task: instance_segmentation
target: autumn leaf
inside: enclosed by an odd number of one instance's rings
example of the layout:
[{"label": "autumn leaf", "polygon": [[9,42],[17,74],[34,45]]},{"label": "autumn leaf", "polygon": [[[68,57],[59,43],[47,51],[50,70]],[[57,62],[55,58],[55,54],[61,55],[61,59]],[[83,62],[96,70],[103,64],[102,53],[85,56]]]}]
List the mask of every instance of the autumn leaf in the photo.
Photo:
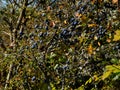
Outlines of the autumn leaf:
[{"label": "autumn leaf", "polygon": [[77,12],[76,11],[75,15],[78,19],[79,18],[83,15],[81,14]]},{"label": "autumn leaf", "polygon": [[89,48],[87,49],[89,54],[93,54],[93,48],[91,44],[87,47]]},{"label": "autumn leaf", "polygon": [[118,0],[112,0],[113,5],[114,4],[117,4],[118,2]]},{"label": "autumn leaf", "polygon": [[94,81],[98,81],[99,79],[100,78],[96,75],[93,76]]},{"label": "autumn leaf", "polygon": [[92,78],[88,78],[90,79],[86,81],[85,85],[86,85],[92,82]]},{"label": "autumn leaf", "polygon": [[81,15],[83,16],[79,19],[82,20],[83,23],[85,23],[89,20],[88,19],[85,15]]},{"label": "autumn leaf", "polygon": [[98,40],[98,37],[96,36],[94,36],[94,40]]},{"label": "autumn leaf", "polygon": [[112,40],[108,38],[106,41],[106,42],[110,43],[111,41]]},{"label": "autumn leaf", "polygon": [[115,33],[113,41],[117,41],[120,40],[120,30],[116,30]]},{"label": "autumn leaf", "polygon": [[64,24],[67,24],[67,20],[64,20]]},{"label": "autumn leaf", "polygon": [[98,46],[101,46],[101,44],[102,43],[98,42]]},{"label": "autumn leaf", "polygon": [[119,73],[120,71],[120,66],[118,65],[107,65],[106,68],[106,70],[112,71],[112,73]]},{"label": "autumn leaf", "polygon": [[88,24],[88,27],[93,27],[97,26],[97,24]]},{"label": "autumn leaf", "polygon": [[102,78],[102,80],[104,80],[114,73],[119,73],[120,71],[120,66],[118,65],[108,65],[104,68],[107,70],[103,73]]},{"label": "autumn leaf", "polygon": [[102,76],[102,80],[104,80],[110,76],[112,72],[113,71],[109,71],[105,72]]}]

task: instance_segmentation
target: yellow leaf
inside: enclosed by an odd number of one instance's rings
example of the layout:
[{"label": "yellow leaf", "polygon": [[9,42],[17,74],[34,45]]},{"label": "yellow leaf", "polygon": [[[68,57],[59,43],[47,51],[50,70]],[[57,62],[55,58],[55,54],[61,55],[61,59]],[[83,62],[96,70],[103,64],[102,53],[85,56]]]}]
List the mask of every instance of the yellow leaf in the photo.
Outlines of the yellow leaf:
[{"label": "yellow leaf", "polygon": [[91,54],[93,53],[93,48],[91,44],[88,46],[88,53]]},{"label": "yellow leaf", "polygon": [[64,20],[64,24],[67,24],[67,22],[68,21]]},{"label": "yellow leaf", "polygon": [[31,19],[31,16],[28,16],[29,19]]},{"label": "yellow leaf", "polygon": [[107,65],[106,68],[108,70],[114,72],[112,73],[116,73],[120,72],[120,66],[118,65]]},{"label": "yellow leaf", "polygon": [[77,89],[74,90],[86,90],[84,88],[86,87],[83,85],[82,85]]},{"label": "yellow leaf", "polygon": [[101,46],[100,42],[98,42],[98,45]]},{"label": "yellow leaf", "polygon": [[102,78],[103,80],[107,78],[113,73],[119,73],[120,71],[120,66],[118,65],[108,65],[104,68],[106,68],[106,72],[104,72],[104,75],[103,73]]},{"label": "yellow leaf", "polygon": [[120,40],[120,30],[116,30],[115,33],[113,41],[117,41]]},{"label": "yellow leaf", "polygon": [[51,88],[52,86],[52,90],[56,90],[55,86],[51,83],[50,84]]},{"label": "yellow leaf", "polygon": [[94,40],[98,40],[98,37],[96,36],[94,36]]},{"label": "yellow leaf", "polygon": [[92,82],[92,78],[88,78],[90,79],[86,81],[85,85],[86,85]]},{"label": "yellow leaf", "polygon": [[105,41],[109,43],[112,41],[109,39],[109,38]]},{"label": "yellow leaf", "polygon": [[98,81],[99,79],[97,75],[94,75],[93,79],[95,80],[93,81]]},{"label": "yellow leaf", "polygon": [[106,71],[102,76],[102,80],[104,80],[109,77],[112,72],[113,71]]},{"label": "yellow leaf", "polygon": [[97,26],[97,24],[88,24],[88,27],[93,27]]},{"label": "yellow leaf", "polygon": [[83,20],[81,21],[84,22],[88,21],[88,18],[84,15],[79,19]]},{"label": "yellow leaf", "polygon": [[85,33],[82,33],[81,36],[78,37],[79,41],[79,43],[85,42],[83,41],[87,38],[85,38]]},{"label": "yellow leaf", "polygon": [[75,15],[78,19],[79,18],[83,15],[81,14],[77,12],[76,11]]}]

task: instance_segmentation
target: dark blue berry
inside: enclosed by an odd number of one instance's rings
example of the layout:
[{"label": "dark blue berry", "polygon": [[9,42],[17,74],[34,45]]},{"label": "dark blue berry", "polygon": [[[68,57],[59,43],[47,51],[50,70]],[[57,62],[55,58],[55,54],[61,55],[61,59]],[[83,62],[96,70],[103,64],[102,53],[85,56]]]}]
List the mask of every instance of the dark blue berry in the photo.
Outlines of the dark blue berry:
[{"label": "dark blue berry", "polygon": [[50,22],[47,18],[45,22],[48,26],[50,23]]},{"label": "dark blue berry", "polygon": [[34,75],[31,80],[34,81],[36,80],[36,77]]},{"label": "dark blue berry", "polygon": [[37,23],[34,27],[34,28],[38,28],[39,26]]},{"label": "dark blue berry", "polygon": [[48,26],[45,26],[45,29],[48,30],[49,30]]},{"label": "dark blue berry", "polygon": [[31,47],[33,49],[38,47],[37,43],[36,42],[34,43],[33,44]]}]

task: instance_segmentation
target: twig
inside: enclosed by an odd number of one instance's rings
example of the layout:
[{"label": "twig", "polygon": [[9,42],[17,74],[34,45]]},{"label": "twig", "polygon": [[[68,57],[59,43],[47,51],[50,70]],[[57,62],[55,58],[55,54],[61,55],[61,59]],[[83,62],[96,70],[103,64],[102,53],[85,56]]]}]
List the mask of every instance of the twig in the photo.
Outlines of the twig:
[{"label": "twig", "polygon": [[11,36],[11,34],[4,31],[2,31],[3,33],[9,36]]},{"label": "twig", "polygon": [[8,74],[6,79],[5,90],[7,90],[7,87],[9,83],[10,77],[12,71],[13,63],[10,64],[10,65]]}]

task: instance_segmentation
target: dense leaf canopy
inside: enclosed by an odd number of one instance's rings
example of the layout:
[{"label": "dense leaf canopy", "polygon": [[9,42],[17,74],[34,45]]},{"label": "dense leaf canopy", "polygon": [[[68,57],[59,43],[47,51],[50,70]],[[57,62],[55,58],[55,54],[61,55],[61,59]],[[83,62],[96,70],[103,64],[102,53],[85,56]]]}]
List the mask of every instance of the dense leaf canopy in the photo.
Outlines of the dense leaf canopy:
[{"label": "dense leaf canopy", "polygon": [[7,90],[119,90],[120,74],[120,19],[119,0],[0,0],[0,62],[0,90]]}]

